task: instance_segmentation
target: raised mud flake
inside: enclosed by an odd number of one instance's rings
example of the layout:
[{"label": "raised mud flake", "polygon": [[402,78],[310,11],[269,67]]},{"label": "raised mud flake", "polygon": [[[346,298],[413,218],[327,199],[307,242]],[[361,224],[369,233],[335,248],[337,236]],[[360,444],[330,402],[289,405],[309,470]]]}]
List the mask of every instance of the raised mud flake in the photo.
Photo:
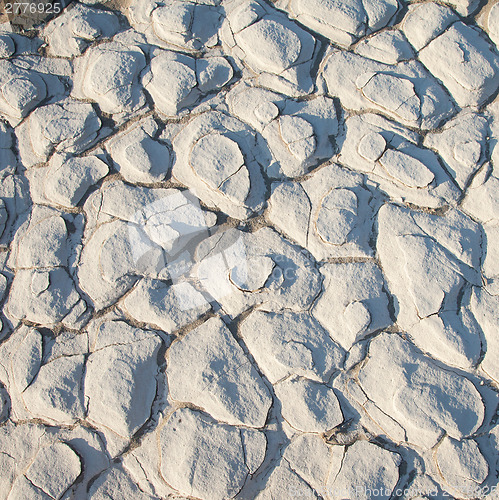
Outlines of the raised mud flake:
[{"label": "raised mud flake", "polygon": [[[133,255],[133,250],[130,245],[128,225],[120,220],[107,224],[101,225],[88,240],[81,255],[78,271],[78,276],[81,288],[92,300],[96,309],[100,309],[112,303],[131,288],[140,275],[139,270],[133,272],[137,267]],[[116,261],[115,256],[119,251],[120,259]]]},{"label": "raised mud flake", "polygon": [[119,30],[119,22],[117,16],[111,12],[78,4],[73,4],[70,9],[66,9],[62,14],[47,24],[43,31],[43,36],[48,42],[48,50],[51,55],[61,57],[70,57],[80,55],[92,42],[113,36]]},{"label": "raised mud flake", "polygon": [[122,305],[124,311],[137,321],[147,322],[160,328],[166,332],[174,332],[195,321],[211,310],[211,305],[203,295],[188,283],[181,281],[174,284],[170,284],[164,280],[143,278],[130,292],[125,298]]},{"label": "raised mud flake", "polygon": [[[305,433],[303,434],[294,436],[290,443],[284,451],[283,458],[287,461],[294,472],[314,489],[316,493],[328,499],[328,494],[326,488],[326,484],[328,476],[335,476],[339,472],[345,448],[342,446],[328,446],[322,436],[315,434]],[[287,491],[292,494],[292,488]]]},{"label": "raised mud flake", "polygon": [[[236,265],[230,272],[230,279],[233,284],[242,291],[250,292],[254,292],[263,289],[269,277],[275,268],[276,265],[270,257],[250,257],[247,262],[247,264]],[[250,272],[248,268],[252,269]]]},{"label": "raised mud flake", "polygon": [[335,164],[331,164],[317,171],[306,180],[294,183],[290,182],[273,183],[269,203],[268,215],[271,222],[313,254],[316,259],[321,260],[331,257],[366,257],[372,254],[369,239],[372,224],[371,219],[376,206],[379,202],[366,185],[362,176],[351,172]]},{"label": "raised mud flake", "polygon": [[155,136],[158,130],[158,126],[151,117],[133,125],[126,130],[109,141],[106,146],[112,157],[116,167],[126,181],[134,183],[155,183],[165,179],[170,170],[172,161],[172,155],[169,147],[165,144],[156,140]]},{"label": "raised mud flake", "polygon": [[32,423],[16,423],[9,422],[1,428],[1,446],[0,459],[3,474],[0,479],[4,494],[12,498],[35,498],[60,499],[70,495],[85,495],[88,481],[110,464],[97,433],[76,425],[73,429],[49,427]]},{"label": "raised mud flake", "polygon": [[[123,457],[122,466],[105,481],[111,483],[113,488],[119,490],[121,482],[127,489],[129,484],[138,485],[140,489],[155,498],[165,498],[169,496],[185,498],[188,494],[180,492],[190,491],[189,481],[200,484],[198,480],[193,478],[196,473],[189,478],[188,472],[176,481],[174,487],[161,471],[161,462],[165,469],[172,466],[176,469],[170,473],[172,477],[176,477],[176,471],[188,469],[195,468],[196,453],[203,460],[203,456],[211,454],[211,445],[206,440],[200,443],[199,450],[194,443],[203,440],[203,426],[199,428],[200,435],[192,437],[193,449],[192,454],[188,451],[190,447],[186,438],[186,446],[181,449],[188,453],[181,452],[183,457],[187,458],[187,464],[181,464],[178,459],[179,451],[172,448],[165,453],[162,451],[171,445],[168,441],[162,442],[162,433],[166,418],[162,418],[155,430],[144,435],[141,439],[140,446],[134,448]],[[266,439],[263,432],[256,432],[249,428],[227,426],[226,428],[239,430],[244,448],[246,466],[250,474],[254,474],[261,465],[266,453]],[[214,450],[212,456],[217,456],[212,466],[217,468],[217,461],[224,458],[225,443],[218,453]],[[220,424],[206,414],[201,413],[200,417],[215,425]],[[222,495],[217,496],[211,492],[200,498],[228,498]],[[177,427],[173,438],[177,439],[177,431],[183,432]],[[236,445],[240,438],[236,433],[231,435],[237,438]],[[196,429],[192,428],[191,432],[196,434]],[[206,469],[211,466],[206,462]],[[246,481],[252,481],[249,476]],[[187,489],[181,487],[181,482]],[[177,443],[183,438],[179,437]],[[170,443],[174,448],[175,443]],[[166,457],[164,463],[162,457]],[[188,409],[187,413],[192,414]],[[229,446],[235,444],[231,442]],[[204,483],[208,485],[208,480]]]},{"label": "raised mud flake", "polygon": [[68,339],[68,333],[62,333],[55,338],[42,334],[37,330],[22,325],[2,346],[0,367],[5,376],[4,380],[9,391],[11,403],[11,417],[14,422],[37,418],[49,425],[72,425],[85,417],[82,390],[84,356],[88,350],[88,344],[85,333],[76,335],[77,339]]},{"label": "raised mud flake", "polygon": [[31,205],[27,178],[21,175],[16,175],[4,170],[0,177],[0,233],[1,235],[0,240],[3,245],[10,245],[18,225],[16,220],[23,221],[17,218],[27,213]]},{"label": "raised mud flake", "polygon": [[193,330],[180,340],[172,345],[169,351],[167,373],[171,398],[178,401],[187,401],[203,408],[215,418],[233,425],[245,425],[253,427],[263,427],[271,404],[271,398],[262,380],[227,328],[220,319],[212,318],[202,325]]},{"label": "raised mud flake", "polygon": [[365,159],[371,162],[375,162],[379,160],[385,151],[387,147],[387,142],[384,137],[381,133],[374,132],[370,132],[363,136],[360,141],[358,145],[358,153]]},{"label": "raised mud flake", "polygon": [[76,207],[87,191],[101,179],[107,175],[109,171],[109,167],[103,160],[96,156],[75,157],[67,154],[57,154],[52,157],[45,175],[44,190],[45,195],[53,202],[58,205],[68,208]]},{"label": "raised mud flake", "polygon": [[348,237],[354,226],[358,207],[358,200],[354,191],[339,188],[331,190],[322,200],[320,205],[319,214],[315,223],[315,228],[320,237],[326,242],[335,245],[341,245],[347,242]]},{"label": "raised mud flake", "polygon": [[405,35],[414,48],[418,51],[428,45],[431,41],[442,33],[453,23],[459,19],[453,10],[440,4],[433,2],[425,2],[425,3],[410,5],[408,14],[405,17],[402,25],[402,29]]},{"label": "raised mud flake", "polygon": [[[437,291],[445,287],[447,295],[452,291],[446,287],[460,280],[456,276],[452,277],[447,285],[444,277],[453,275],[449,269],[456,269],[464,279],[471,283],[475,283],[481,255],[479,227],[474,221],[458,210],[450,210],[443,216],[432,215],[407,209],[392,204],[383,206],[379,214],[380,239],[378,248],[383,266],[386,258],[394,254],[393,245],[387,246],[388,241],[399,241],[403,244],[402,249],[407,255],[406,272],[416,284],[421,281],[422,276],[417,276],[418,270],[416,261],[421,262],[425,259],[429,266],[437,266],[436,262],[448,262],[441,270],[442,278],[434,280],[434,288],[430,288],[431,284],[428,282],[424,293],[415,289],[412,292],[415,301],[419,303],[418,309],[422,317],[437,312],[445,293]],[[385,272],[390,283],[401,283],[387,264]],[[393,261],[391,268],[399,268],[399,260]],[[434,279],[439,275],[432,274]],[[402,243],[407,238],[407,243]]]},{"label": "raised mud flake", "polygon": [[218,31],[223,18],[223,10],[218,6],[220,1],[172,1],[165,5],[159,5],[153,0],[134,0],[129,7],[129,16],[131,23],[137,30],[145,33],[150,43],[163,47],[169,47],[173,45],[190,52],[201,52],[213,47],[218,44]]},{"label": "raised mud flake", "polygon": [[14,31],[8,23],[3,23],[0,29],[0,59],[9,59],[12,61],[18,63],[14,57],[19,57],[35,55],[38,51],[43,42],[39,38],[35,37],[27,36],[26,32],[19,31],[14,27]]},{"label": "raised mud flake", "polygon": [[[201,6],[188,2],[173,2],[173,4],[162,8],[158,8],[154,10],[151,17],[154,31],[160,39],[176,44],[197,50],[202,49],[204,43],[212,44],[211,40],[215,35],[215,27],[221,16],[217,10],[212,9],[207,6]],[[200,18],[207,20],[207,26],[202,26],[200,22]],[[196,25],[192,24],[196,21]]]},{"label": "raised mud flake", "polygon": [[475,12],[479,6],[479,2],[476,0],[449,0],[445,2],[454,8],[460,15],[464,17],[469,15]]},{"label": "raised mud flake", "polygon": [[435,208],[456,203],[461,193],[449,175],[442,167],[436,154],[432,151],[419,146],[419,135],[378,115],[368,113],[348,118],[346,122],[346,138],[339,156],[339,162],[351,168],[366,174],[371,179],[378,184],[380,189],[388,193],[392,199],[411,203],[419,206]]},{"label": "raised mud flake", "polygon": [[391,324],[388,308],[388,296],[384,288],[384,279],[380,269],[373,262],[360,263],[326,264],[321,268],[321,273],[324,277],[323,292],[312,309],[312,313],[330,333],[331,337],[341,344],[348,351],[355,343],[371,333],[386,327]]},{"label": "raised mud flake", "polygon": [[144,79],[145,83],[145,87],[152,97],[154,101],[156,109],[163,114],[169,116],[174,116],[177,112],[186,107],[195,103],[199,95],[196,88],[197,84],[196,73],[196,63],[195,59],[184,55],[171,52],[161,51],[151,59],[151,67],[149,76]]},{"label": "raised mud flake", "polygon": [[488,29],[488,33],[490,37],[494,42],[497,46],[499,43],[499,8],[495,3],[490,10],[487,21]]},{"label": "raised mud flake", "polygon": [[499,221],[499,178],[494,170],[489,166],[475,176],[467,192],[466,197],[462,203],[463,210],[479,220],[483,223],[495,222]]},{"label": "raised mud flake", "polygon": [[22,397],[29,412],[35,417],[59,424],[71,425],[77,421],[84,418],[84,404],[81,384],[84,372],[85,359],[83,355],[74,355],[66,357],[61,356],[41,366],[33,383],[23,392]]},{"label": "raised mud flake", "polygon": [[295,142],[307,139],[313,135],[313,126],[305,120],[303,118],[291,116],[284,116],[279,120],[281,135],[286,144],[290,145]]},{"label": "raised mud flake", "polygon": [[52,153],[81,153],[93,145],[98,137],[101,126],[101,122],[92,106],[87,103],[83,103],[71,99],[67,99],[56,104],[51,104],[37,108],[30,116],[28,120],[19,127],[19,142],[20,156],[24,166],[29,167],[46,161]]},{"label": "raised mud flake", "polygon": [[479,226],[460,211],[450,210],[443,216],[435,216],[386,204],[379,212],[378,223],[379,228],[378,251],[389,289],[397,297],[397,324],[411,335],[417,345],[437,358],[455,366],[469,367],[477,361],[480,355],[480,334],[473,321],[468,318],[464,307],[467,303],[467,293],[458,301],[458,297],[471,286],[482,283],[478,272],[481,255]]},{"label": "raised mud flake", "polygon": [[[471,435],[481,426],[484,416],[484,404],[479,392],[468,379],[449,370],[445,370],[416,350],[408,341],[404,340],[397,334],[384,333],[371,341],[367,360],[359,371],[358,382],[366,396],[377,408],[390,417],[405,430],[405,441],[427,448],[432,448],[445,433],[457,440]],[[390,435],[396,428],[394,422],[389,426],[385,423],[384,430]],[[379,384],[380,373],[384,373],[383,384]]]},{"label": "raised mud flake", "polygon": [[80,321],[84,321],[84,314],[87,309],[86,303],[80,296],[75,287],[73,280],[64,268],[55,268],[51,270],[42,270],[24,269],[18,270],[12,284],[6,308],[8,314],[18,321],[23,319],[45,326],[54,325],[61,322],[70,328],[79,326]]},{"label": "raised mud flake", "polygon": [[305,162],[313,156],[317,147],[317,143],[314,134],[314,129],[310,122],[298,116],[293,116],[285,115],[279,118],[279,126],[280,134],[284,142],[291,153],[298,161]]},{"label": "raised mud flake", "polygon": [[145,423],[150,416],[152,403],[156,394],[157,354],[162,343],[158,335],[153,332],[133,328],[123,322],[103,322],[98,328],[97,340],[88,359],[85,378],[85,396],[88,401],[88,418],[99,426],[103,426],[128,439]]},{"label": "raised mud flake", "polygon": [[[13,251],[9,260],[10,267],[14,269],[50,268],[67,266],[70,249],[67,226],[72,217],[67,214],[39,206],[34,206],[30,219],[20,227],[14,238]],[[66,215],[67,221],[63,216]]]},{"label": "raised mud flake", "polygon": [[[172,218],[178,205],[188,205],[187,200],[179,191],[172,189],[155,189],[128,185],[118,181],[113,181],[103,185],[100,191],[88,200],[85,208],[92,223],[87,225],[88,234],[85,235],[85,245],[81,255],[78,272],[81,287],[92,299],[96,308],[100,309],[113,303],[132,287],[137,280],[144,276],[156,279],[167,278],[165,252],[177,239],[179,233],[171,228]],[[120,254],[120,259],[115,258],[116,254]]]},{"label": "raised mud flake", "polygon": [[[298,311],[308,309],[320,290],[319,274],[308,257],[269,228],[263,228],[254,233],[248,233],[233,229],[216,234],[205,240],[197,247],[195,258],[196,263],[189,275],[202,285],[204,291],[208,293],[211,301],[220,304],[226,313],[234,317],[255,305],[260,304],[271,310],[279,310],[285,307]],[[265,285],[254,291],[247,290],[252,283]]]},{"label": "raised mud flake", "polygon": [[289,312],[275,313],[266,313],[259,311],[254,311],[241,323],[241,335],[248,346],[260,368],[271,382],[275,383],[285,377],[296,374],[318,382],[327,382],[333,372],[341,367],[343,361],[344,351],[331,339],[327,333],[315,320],[304,313],[293,313]]},{"label": "raised mud flake", "polygon": [[11,367],[14,383],[19,392],[24,391],[31,383],[36,376],[40,368],[42,360],[42,335],[36,330],[32,330],[25,328],[19,332],[25,335],[15,351],[15,355],[11,357]]},{"label": "raised mud flake", "polygon": [[88,495],[97,500],[103,500],[109,498],[133,498],[136,500],[155,500],[157,496],[150,495],[142,491],[140,487],[133,480],[124,468],[119,464],[108,469],[98,476],[92,483],[88,492]]},{"label": "raised mud flake", "polygon": [[[200,138],[195,144],[190,155],[190,163],[196,174],[200,177],[213,189],[218,190],[230,197],[236,202],[244,202],[248,196],[250,185],[249,176],[244,165],[245,161],[238,144],[226,136],[219,134],[209,134]],[[227,189],[227,183],[231,177],[238,175],[238,181],[232,189]],[[240,169],[245,174],[237,175]]]},{"label": "raised mud flake", "polygon": [[0,122],[0,172],[4,175],[8,172],[14,173],[15,169],[17,165],[17,159],[12,150],[12,147],[14,143],[14,136],[13,131],[5,122]]},{"label": "raised mud flake", "polygon": [[327,485],[327,490],[332,492],[331,498],[336,499],[342,498],[346,495],[351,496],[354,491],[356,497],[363,500],[371,499],[371,492],[379,492],[378,498],[389,499],[399,480],[399,467],[401,463],[401,456],[366,441],[356,441],[352,446],[347,448],[342,462],[340,472],[336,475],[330,475]]},{"label": "raised mud flake", "polygon": [[187,198],[181,194],[179,190],[164,188],[155,188],[132,185],[119,180],[111,180],[102,184],[100,189],[89,198],[84,207],[91,221],[89,225],[92,229],[97,225],[117,219],[133,223],[137,225],[142,224],[147,227],[148,223],[152,223],[154,229],[156,220],[150,221],[155,216],[159,216],[162,212],[175,207],[179,199],[187,204]]},{"label": "raised mud flake", "polygon": [[41,101],[47,97],[48,92],[46,82],[40,74],[17,67],[12,62],[5,60],[0,60],[0,110],[4,113],[11,124],[15,126],[37,106]]},{"label": "raised mud flake", "polygon": [[[286,233],[302,245],[307,245],[307,234],[311,214],[312,206],[307,194],[300,183],[284,182],[286,183],[275,183],[272,185],[271,196],[269,200],[269,209],[268,213],[270,221],[278,227],[284,230],[284,225],[286,228]],[[290,204],[295,210],[289,210]]]},{"label": "raised mud flake", "polygon": [[489,467],[476,442],[470,439],[466,439],[459,441],[447,436],[438,446],[436,453],[436,460],[439,472],[444,478],[446,489],[454,495],[464,498],[474,498],[480,490],[480,486],[489,474]]},{"label": "raised mud flake", "polygon": [[73,426],[85,418],[85,404],[83,396],[83,385],[85,366],[85,357],[88,352],[88,336],[84,333],[72,334],[64,331],[54,337],[46,332],[42,335],[40,331],[23,326],[14,332],[3,345],[0,358],[2,361],[1,365],[6,371],[12,406],[11,415],[14,422],[25,421],[29,419],[37,419],[49,425]]},{"label": "raised mud flake", "polygon": [[496,334],[498,325],[497,314],[496,312],[499,305],[499,296],[488,293],[487,290],[479,287],[474,287],[470,301],[470,309],[478,322],[485,338],[487,346],[487,351],[480,365],[487,375],[496,381],[499,381],[499,372],[496,361],[499,353],[499,341]]},{"label": "raised mud flake", "polygon": [[348,47],[363,36],[386,26],[398,9],[399,5],[396,0],[383,0],[375,5],[369,2],[358,0],[343,0],[339,2],[333,2],[329,0],[281,0],[277,6],[288,12],[298,21],[312,30],[329,39],[340,46]]},{"label": "raised mud flake", "polygon": [[173,140],[173,147],[176,157],[172,173],[177,180],[189,186],[204,203],[220,208],[233,217],[244,219],[261,209],[264,201],[265,187],[263,180],[260,147],[257,136],[249,127],[238,120],[218,112],[207,112],[197,117],[187,124]]},{"label": "raised mud flake", "polygon": [[12,37],[7,33],[0,33],[0,59],[6,59],[13,55],[16,51],[16,46],[14,41]]},{"label": "raised mud flake", "polygon": [[470,112],[465,112],[460,114],[446,124],[440,133],[428,133],[424,140],[424,145],[437,150],[455,180],[463,191],[468,186],[469,182],[480,167],[486,160],[486,138],[489,133],[488,121],[485,116]]},{"label": "raised mud flake", "polygon": [[313,499],[319,498],[308,483],[293,470],[287,461],[281,459],[279,464],[275,467],[267,481],[265,487],[255,498],[257,500],[272,500],[276,498],[285,498],[291,495],[298,495]]},{"label": "raised mud flake", "polygon": [[499,224],[496,222],[487,223],[482,225],[487,245],[482,264],[482,273],[484,280],[485,289],[490,293],[494,295],[499,295]]},{"label": "raised mud flake", "polygon": [[203,92],[212,92],[216,90],[221,90],[232,78],[234,74],[232,66],[226,58],[218,56],[213,56],[197,60],[196,63],[196,70],[199,89]]},{"label": "raised mud flake", "polygon": [[339,425],[343,422],[343,415],[337,398],[333,390],[329,387],[323,384],[303,378],[293,377],[278,383],[273,387],[282,405],[282,410],[283,418],[293,427],[302,432],[308,432],[321,433],[331,429]]},{"label": "raised mud flake", "polygon": [[103,112],[115,115],[118,120],[140,111],[146,104],[145,96],[139,81],[139,76],[146,66],[146,59],[143,51],[138,45],[128,44],[114,41],[101,44],[91,48],[79,59],[75,72],[75,87],[73,91],[74,96],[94,100],[99,106]]},{"label": "raised mud flake", "polygon": [[258,131],[265,140],[272,158],[266,169],[267,175],[272,178],[282,179],[302,176],[318,165],[321,161],[331,158],[334,152],[332,140],[338,131],[338,118],[333,100],[323,96],[316,96],[306,100],[291,99],[287,96],[256,87],[252,87],[243,81],[232,88],[226,99],[232,113]]},{"label": "raised mud flake", "polygon": [[[26,471],[25,476],[29,483],[36,488],[36,492],[49,498],[60,499],[79,476],[82,469],[82,465],[78,456],[71,447],[64,443],[56,443],[52,445],[41,449],[36,456],[34,461]],[[17,487],[23,487],[18,483],[14,483],[11,495],[14,499],[16,496],[15,492]]]},{"label": "raised mud flake", "polygon": [[310,93],[313,88],[313,83],[310,77],[310,70],[316,50],[316,42],[311,35],[292,22],[285,16],[275,11],[259,0],[248,2],[236,1],[230,8],[221,30],[222,45],[259,75],[255,78],[261,86],[296,97]]},{"label": "raised mud flake", "polygon": [[291,66],[296,62],[301,51],[301,42],[299,36],[294,32],[286,28],[281,24],[270,19],[263,19],[245,28],[245,29],[234,36],[236,40],[244,52],[252,56],[256,45],[261,51],[261,58],[257,64],[262,70],[278,74]]},{"label": "raised mud flake", "polygon": [[327,86],[329,95],[338,97],[346,109],[361,111],[368,110],[373,108],[406,125],[424,129],[434,129],[440,126],[441,122],[455,114],[455,107],[443,88],[418,61],[401,62],[395,65],[387,65],[350,52],[334,50],[327,56],[322,74]]},{"label": "raised mud flake", "polygon": [[384,31],[374,35],[358,44],[355,50],[359,55],[387,64],[395,64],[407,60],[413,59],[415,56],[412,48],[402,32],[394,30]]},{"label": "raised mud flake", "polygon": [[[160,431],[160,438],[161,459],[160,470],[165,481],[181,493],[202,498],[234,498],[242,487],[249,473],[257,468],[261,464],[252,464],[248,458],[256,454],[260,456],[260,463],[264,456],[262,452],[266,445],[266,439],[261,433],[214,422],[199,412],[185,408],[174,411]],[[183,456],[183,461],[178,460],[179,450]]]},{"label": "raised mud flake", "polygon": [[456,101],[461,107],[470,106],[481,106],[497,89],[497,77],[499,70],[499,57],[492,46],[475,30],[461,22],[457,22],[420,52],[420,59],[436,77],[440,79],[448,89]]},{"label": "raised mud flake", "polygon": [[378,161],[390,175],[406,186],[416,188],[423,188],[428,186],[434,179],[434,174],[420,161],[411,156],[399,151],[387,150]]},{"label": "raised mud flake", "polygon": [[410,123],[419,122],[420,114],[421,102],[415,91],[415,87],[410,80],[379,72],[375,74],[364,74],[359,77],[356,82],[357,87],[368,100],[382,108],[386,109],[388,113],[396,115],[401,120]]}]

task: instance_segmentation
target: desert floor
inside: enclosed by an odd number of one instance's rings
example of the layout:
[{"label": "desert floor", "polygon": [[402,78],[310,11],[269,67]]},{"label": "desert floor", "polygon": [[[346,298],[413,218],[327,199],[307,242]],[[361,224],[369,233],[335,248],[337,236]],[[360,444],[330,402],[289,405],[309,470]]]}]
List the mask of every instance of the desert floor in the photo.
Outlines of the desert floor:
[{"label": "desert floor", "polygon": [[65,6],[43,0],[37,3],[1,3],[0,50],[0,499],[245,499],[498,499],[499,453],[499,109],[499,2],[374,0],[190,0],[75,1]]}]

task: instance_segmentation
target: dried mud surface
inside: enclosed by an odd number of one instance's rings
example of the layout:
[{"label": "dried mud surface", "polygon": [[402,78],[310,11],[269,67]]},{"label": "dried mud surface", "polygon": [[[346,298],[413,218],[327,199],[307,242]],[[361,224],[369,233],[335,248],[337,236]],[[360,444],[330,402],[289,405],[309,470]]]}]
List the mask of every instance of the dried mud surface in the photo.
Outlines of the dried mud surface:
[{"label": "dried mud surface", "polygon": [[499,405],[499,146],[499,3],[495,1],[315,0],[86,0],[72,2],[58,16],[0,20],[0,49],[0,499],[321,499],[498,499]]}]

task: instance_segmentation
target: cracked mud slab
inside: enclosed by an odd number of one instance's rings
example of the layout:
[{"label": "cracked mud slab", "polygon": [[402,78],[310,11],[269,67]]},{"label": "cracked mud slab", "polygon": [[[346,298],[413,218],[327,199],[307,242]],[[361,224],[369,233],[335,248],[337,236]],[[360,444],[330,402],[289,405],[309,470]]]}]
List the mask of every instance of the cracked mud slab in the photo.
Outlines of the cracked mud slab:
[{"label": "cracked mud slab", "polygon": [[471,0],[418,1],[394,0],[83,0],[71,2],[55,17],[23,15],[23,23],[0,25],[0,499],[203,499],[470,499],[499,499],[499,107],[499,2]]}]

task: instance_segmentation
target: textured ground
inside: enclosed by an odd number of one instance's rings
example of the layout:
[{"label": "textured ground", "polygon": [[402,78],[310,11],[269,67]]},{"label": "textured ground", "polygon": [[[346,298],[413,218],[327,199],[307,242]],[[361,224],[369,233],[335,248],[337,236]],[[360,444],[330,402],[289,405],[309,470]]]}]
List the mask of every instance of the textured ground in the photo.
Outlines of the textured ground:
[{"label": "textured ground", "polygon": [[0,290],[2,297],[0,356],[0,499],[239,499],[498,498],[499,272],[499,105],[494,101],[499,87],[499,4],[465,0],[408,4],[402,0],[144,0],[97,2],[84,0],[38,27],[20,32],[0,30]]}]

